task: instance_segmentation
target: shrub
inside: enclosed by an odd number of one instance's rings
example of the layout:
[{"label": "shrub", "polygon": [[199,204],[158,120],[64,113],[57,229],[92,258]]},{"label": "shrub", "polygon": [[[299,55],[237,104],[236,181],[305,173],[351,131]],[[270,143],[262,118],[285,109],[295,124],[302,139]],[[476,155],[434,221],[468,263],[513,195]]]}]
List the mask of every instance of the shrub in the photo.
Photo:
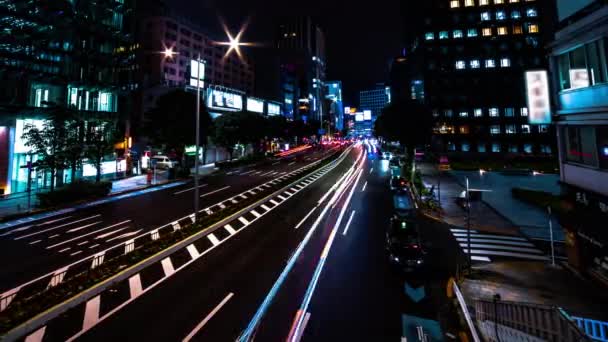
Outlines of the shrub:
[{"label": "shrub", "polygon": [[50,192],[38,193],[37,195],[40,202],[40,207],[45,208],[52,207],[67,203],[94,198],[106,196],[110,193],[112,186],[112,182],[102,182],[96,183],[80,180]]}]

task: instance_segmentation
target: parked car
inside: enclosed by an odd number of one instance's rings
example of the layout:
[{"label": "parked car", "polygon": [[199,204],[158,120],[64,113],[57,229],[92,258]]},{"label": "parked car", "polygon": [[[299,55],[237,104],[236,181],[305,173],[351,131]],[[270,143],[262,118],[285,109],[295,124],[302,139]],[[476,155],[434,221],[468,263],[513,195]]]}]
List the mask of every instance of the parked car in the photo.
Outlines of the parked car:
[{"label": "parked car", "polygon": [[403,190],[407,188],[409,184],[407,180],[405,178],[397,176],[395,176],[390,178],[390,189],[394,191]]},{"label": "parked car", "polygon": [[403,218],[411,217],[415,217],[417,206],[414,198],[410,190],[406,187],[395,192],[393,196],[393,208],[396,215]]},{"label": "parked car", "polygon": [[397,168],[401,168],[403,164],[399,158],[392,158],[389,162],[389,167],[393,168],[393,167]]},{"label": "parked car", "polygon": [[421,269],[424,265],[426,253],[423,248],[420,240],[418,223],[412,219],[404,219],[397,216],[392,218],[386,236],[386,248],[390,263],[402,272],[411,272]]},{"label": "parked car", "polygon": [[156,164],[156,168],[163,169],[168,169],[173,168],[178,165],[179,161],[173,160],[166,156],[162,155],[158,155],[151,158],[152,162],[152,165]]},{"label": "parked car", "polygon": [[388,151],[384,151],[382,154],[382,159],[391,160],[392,158],[392,153]]}]

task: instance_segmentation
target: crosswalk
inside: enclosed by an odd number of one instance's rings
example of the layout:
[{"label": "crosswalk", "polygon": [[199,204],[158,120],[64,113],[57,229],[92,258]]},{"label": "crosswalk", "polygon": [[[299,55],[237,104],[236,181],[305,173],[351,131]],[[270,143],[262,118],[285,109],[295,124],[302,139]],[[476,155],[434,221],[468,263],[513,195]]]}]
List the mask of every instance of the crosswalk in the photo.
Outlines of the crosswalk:
[{"label": "crosswalk", "polygon": [[470,242],[468,238],[468,231],[464,229],[450,228],[451,233],[459,244],[465,254],[470,254],[473,261],[490,262],[494,259],[520,259],[527,260],[544,261],[548,260],[547,256],[524,237],[486,233],[475,230],[470,230]]}]

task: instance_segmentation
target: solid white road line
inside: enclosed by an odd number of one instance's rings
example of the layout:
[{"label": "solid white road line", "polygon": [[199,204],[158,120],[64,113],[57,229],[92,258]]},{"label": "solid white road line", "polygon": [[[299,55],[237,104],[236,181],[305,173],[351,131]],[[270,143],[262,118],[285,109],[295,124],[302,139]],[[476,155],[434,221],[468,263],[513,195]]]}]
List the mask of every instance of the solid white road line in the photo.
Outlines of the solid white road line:
[{"label": "solid white road line", "polygon": [[307,312],[304,317],[304,320],[297,336],[296,335],[294,341],[300,342],[298,341],[300,341],[302,337],[308,322],[309,322],[310,317],[311,313]]},{"label": "solid white road line", "polygon": [[43,340],[46,328],[46,325],[37,330],[33,333],[27,336],[27,337],[25,340],[25,342],[42,342]]},{"label": "solid white road line", "polygon": [[99,221],[79,227],[72,229],[67,231],[67,233],[71,233],[82,230],[97,224],[98,223],[102,222],[103,221]]},{"label": "solid white road line", "polygon": [[363,186],[363,187],[361,191],[364,192],[368,183],[367,181],[366,181]]},{"label": "solid white road line", "polygon": [[[486,234],[473,234],[472,232],[471,237],[486,238],[492,238],[497,240],[498,241],[502,240],[523,241],[527,241],[526,239],[522,238],[507,236],[498,235]],[[456,237],[467,237],[467,233],[454,233],[452,234]]]},{"label": "solid white road line", "polygon": [[317,208],[317,206],[315,206],[315,207],[311,209],[309,213],[295,226],[295,229],[298,229],[310,216]]},{"label": "solid white road line", "polygon": [[213,233],[210,233],[207,237],[214,246],[217,246],[220,242],[217,238]]},{"label": "solid white road line", "polygon": [[85,313],[84,317],[83,326],[82,330],[86,330],[92,327],[97,323],[99,319],[100,303],[100,295],[97,295],[86,303]]},{"label": "solid white road line", "polygon": [[[471,254],[476,255],[489,255],[500,256],[513,257],[525,259],[537,260],[541,260],[545,261],[549,259],[548,258],[544,256],[537,255],[525,254],[510,252],[497,251],[483,250],[477,250],[473,249],[472,251],[471,249]],[[463,248],[463,252],[467,253],[467,250]]]},{"label": "solid white road line", "polygon": [[478,261],[491,262],[490,258],[482,256],[471,256],[471,260],[474,261]]},{"label": "solid white road line", "polygon": [[196,259],[200,254],[197,249],[195,245],[191,244],[187,246],[187,250],[189,253],[192,259]]},{"label": "solid white road line", "polygon": [[249,225],[249,221],[247,220],[243,217],[239,217],[239,221],[242,222],[245,226]]},{"label": "solid white road line", "polygon": [[231,235],[234,235],[236,232],[233,227],[229,224],[228,224],[224,226],[225,230]]},{"label": "solid white road line", "polygon": [[249,212],[258,218],[261,217],[261,214],[260,214],[254,210],[252,210]]},{"label": "solid white road line", "polygon": [[[533,243],[528,242],[510,241],[506,241],[490,239],[472,238],[471,237],[471,242],[480,243],[493,243],[503,245],[509,245],[525,247],[534,247]],[[458,237],[460,238],[456,238],[457,241],[462,242],[467,242],[467,238],[463,237]]]},{"label": "solid white road line", "polygon": [[169,256],[161,261],[161,263],[165,276],[166,277],[167,277],[174,273],[175,271],[171,260]]},{"label": "solid white road line", "polygon": [[234,296],[234,293],[229,293],[203,320],[181,341],[184,342],[188,342],[207,324],[217,312],[219,312],[224,305]]},{"label": "solid white road line", "polygon": [[201,198],[204,197],[208,196],[213,194],[227,189],[231,187],[229,186],[225,186],[227,187],[224,187],[220,189],[215,190],[204,194],[200,196]]},{"label": "solid white road line", "polygon": [[119,229],[118,229],[114,231],[109,232],[104,234],[99,235],[94,238],[96,240],[105,238],[111,235],[115,234],[128,228],[130,227],[124,227]]},{"label": "solid white road line", "polygon": [[137,234],[143,230],[144,229],[140,229],[135,231],[123,234],[105,241],[105,243],[107,243],[116,240],[132,236]]},{"label": "solid white road line", "polygon": [[[173,193],[173,195],[177,195],[190,191],[194,190],[197,187],[193,187],[191,188],[190,188],[180,191]],[[206,187],[209,184],[202,184],[204,185],[199,185],[198,188]]]},{"label": "solid white road line", "polygon": [[0,235],[0,237],[1,237],[22,231],[27,230],[33,227],[39,227],[53,223],[62,221],[72,217],[73,216],[66,216],[61,218],[43,222],[38,224],[33,224],[16,228]]},{"label": "solid white road line", "polygon": [[351,214],[348,221],[347,222],[344,230],[343,233],[344,237],[346,235],[350,225],[353,219],[353,217],[356,211],[354,209],[351,213]]},{"label": "solid white road line", "polygon": [[[511,246],[496,245],[480,244],[471,243],[470,247],[473,248],[480,248],[496,250],[512,251],[517,252],[522,252],[538,254],[542,254],[542,252],[541,251],[534,248],[511,247]],[[461,247],[469,247],[467,242],[463,243],[462,241],[460,244]]]},{"label": "solid white road line", "polygon": [[139,296],[143,291],[140,275],[139,273],[129,278],[130,299],[131,298],[135,298]]},{"label": "solid white road line", "polygon": [[99,214],[97,215],[91,216],[86,218],[71,222],[66,223],[55,227],[49,228],[44,230],[29,234],[18,237],[13,240],[18,240],[43,233],[61,228],[72,224],[77,223],[95,218],[102,216]]},{"label": "solid white road line", "polygon": [[119,223],[112,225],[108,227],[102,228],[98,230],[76,237],[68,240],[66,240],[57,244],[46,247],[46,249],[50,249],[79,239],[98,233],[105,230],[110,229],[123,224],[130,222],[132,220],[126,220]]}]

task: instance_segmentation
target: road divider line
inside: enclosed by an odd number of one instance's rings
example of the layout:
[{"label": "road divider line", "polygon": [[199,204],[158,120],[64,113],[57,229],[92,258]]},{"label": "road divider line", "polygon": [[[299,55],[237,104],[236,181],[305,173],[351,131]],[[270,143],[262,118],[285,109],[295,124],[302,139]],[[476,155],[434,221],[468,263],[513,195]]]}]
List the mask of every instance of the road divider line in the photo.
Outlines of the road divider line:
[{"label": "road divider line", "polygon": [[309,213],[296,225],[294,229],[298,229],[310,216],[316,210],[318,206],[315,206],[315,207],[311,209]]},{"label": "road divider line", "polygon": [[202,320],[182,341],[183,342],[188,342],[207,324],[213,317],[213,316],[217,314],[221,309],[234,295],[234,293],[230,293]]},{"label": "road divider line", "polygon": [[71,233],[79,231],[87,228],[97,224],[98,223],[102,222],[101,221],[97,221],[99,222],[96,222],[79,227],[72,229],[67,231],[67,233]]},{"label": "road divider line", "polygon": [[82,329],[86,330],[96,325],[99,319],[100,303],[100,295],[98,295],[86,302],[84,319]]},{"label": "road divider line", "polygon": [[130,298],[135,298],[142,294],[143,290],[140,274],[138,273],[129,278],[129,282]]},{"label": "road divider line", "polygon": [[[190,188],[180,191],[173,193],[173,195],[177,195],[190,191],[194,190],[197,187],[193,187],[191,188]],[[208,186],[208,184],[201,184],[203,185],[199,185],[198,188],[200,188]]]},{"label": "road divider line", "polygon": [[[46,249],[50,249],[79,239],[98,233],[102,231],[116,227],[129,222],[132,220],[126,220],[119,223],[112,225],[108,227],[102,228],[98,230],[76,237],[50,246],[46,247]],[[101,223],[101,221],[100,221],[96,223]]]},{"label": "road divider line", "polygon": [[70,256],[74,256],[79,254],[83,252],[80,250],[78,251],[77,251],[73,253],[70,254]]},{"label": "road divider line", "polygon": [[202,198],[213,194],[227,189],[231,187],[232,186],[227,186],[225,187],[224,187],[220,189],[215,190],[204,194],[200,196]]},{"label": "road divider line", "polygon": [[83,219],[71,222],[66,223],[55,227],[50,228],[40,231],[15,238],[14,240],[18,240],[33,236],[44,233],[50,231],[51,231],[68,226],[72,224],[78,223],[95,218],[99,217],[102,215],[98,214]]},{"label": "road divider line", "polygon": [[343,232],[343,235],[346,236],[347,232],[352,221],[355,213],[357,211],[353,210],[351,213],[351,214],[348,221],[347,222],[345,228]]}]

